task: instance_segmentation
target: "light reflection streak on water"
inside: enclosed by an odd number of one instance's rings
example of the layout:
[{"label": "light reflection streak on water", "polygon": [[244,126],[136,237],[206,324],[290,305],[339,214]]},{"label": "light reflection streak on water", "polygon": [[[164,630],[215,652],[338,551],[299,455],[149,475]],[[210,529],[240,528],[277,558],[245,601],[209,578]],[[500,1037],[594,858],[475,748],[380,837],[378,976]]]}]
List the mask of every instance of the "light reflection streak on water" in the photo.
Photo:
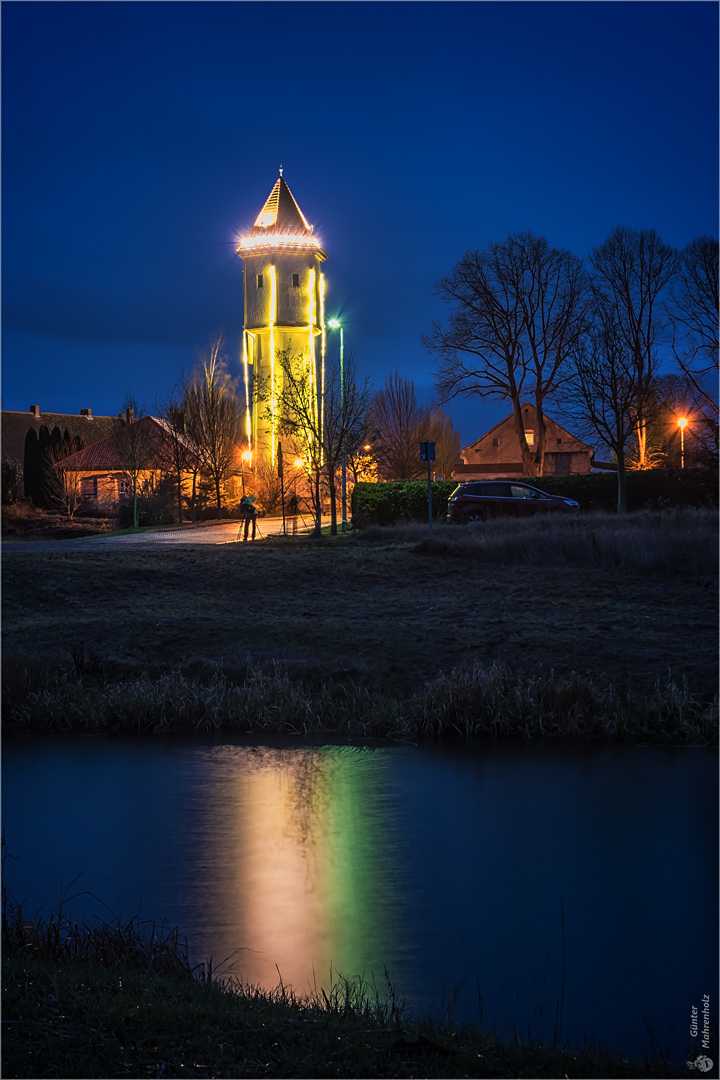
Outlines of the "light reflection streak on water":
[{"label": "light reflection streak on water", "polygon": [[[250,753],[227,747],[217,751],[215,778],[207,809],[212,819],[214,802],[234,809],[223,830],[214,834],[219,847],[217,866],[233,853],[228,877],[208,889],[208,902],[214,910],[208,921],[216,926],[235,923],[235,940],[246,943],[227,966],[246,980],[268,986],[276,984],[278,969],[284,983],[302,990],[313,979],[313,968],[319,981],[324,981],[331,968],[352,975],[367,973],[369,962],[389,951],[388,841],[380,827],[387,775],[377,759],[369,761],[370,752],[329,748],[294,751],[263,749]],[[347,768],[346,756],[354,755],[353,768]]]}]

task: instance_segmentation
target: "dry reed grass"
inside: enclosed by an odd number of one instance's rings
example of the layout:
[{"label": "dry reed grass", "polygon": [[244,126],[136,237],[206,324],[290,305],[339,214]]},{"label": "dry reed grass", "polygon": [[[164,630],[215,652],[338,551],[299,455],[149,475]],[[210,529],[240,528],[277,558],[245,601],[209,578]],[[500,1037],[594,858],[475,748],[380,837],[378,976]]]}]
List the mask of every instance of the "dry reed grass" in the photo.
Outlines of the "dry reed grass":
[{"label": "dry reed grass", "polygon": [[718,514],[716,510],[684,508],[672,511],[635,513],[624,516],[602,513],[583,515],[550,515],[529,519],[500,519],[466,526],[442,524],[435,526],[433,541],[427,540],[427,527],[415,523],[391,527],[371,526],[363,530],[362,537],[366,541],[414,545],[416,551],[467,557],[490,563],[520,563],[550,566],[569,565],[592,568],[656,571],[718,576]]},{"label": "dry reed grass", "polygon": [[475,661],[470,667],[444,673],[406,698],[392,698],[353,682],[338,683],[330,680],[311,686],[302,680],[292,680],[279,663],[269,671],[250,668],[242,681],[232,681],[220,672],[202,681],[173,672],[154,679],[144,676],[92,686],[64,675],[10,707],[6,722],[34,729],[128,732],[153,732],[174,730],[272,732],[300,735],[334,732],[351,736],[416,737],[424,735],[454,737],[495,736],[625,738],[689,745],[714,745],[717,741],[717,701],[696,701],[685,684],[657,682],[651,694],[636,695],[609,682],[599,686],[590,676],[576,672],[563,675],[549,669],[521,675],[499,662],[487,666]]}]

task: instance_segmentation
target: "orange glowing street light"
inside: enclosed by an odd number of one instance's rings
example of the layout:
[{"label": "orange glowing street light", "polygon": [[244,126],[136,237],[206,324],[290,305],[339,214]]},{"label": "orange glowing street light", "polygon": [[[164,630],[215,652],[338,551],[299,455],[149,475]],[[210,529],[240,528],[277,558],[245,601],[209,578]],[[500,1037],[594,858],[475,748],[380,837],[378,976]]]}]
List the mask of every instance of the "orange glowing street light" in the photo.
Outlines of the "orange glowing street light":
[{"label": "orange glowing street light", "polygon": [[242,491],[243,496],[245,496],[245,483],[244,478],[245,462],[251,460],[251,453],[248,451],[244,451],[241,455],[241,469]]},{"label": "orange glowing street light", "polygon": [[684,431],[688,422],[686,417],[682,417],[678,419],[678,424],[680,428],[681,438],[681,468],[684,469]]}]

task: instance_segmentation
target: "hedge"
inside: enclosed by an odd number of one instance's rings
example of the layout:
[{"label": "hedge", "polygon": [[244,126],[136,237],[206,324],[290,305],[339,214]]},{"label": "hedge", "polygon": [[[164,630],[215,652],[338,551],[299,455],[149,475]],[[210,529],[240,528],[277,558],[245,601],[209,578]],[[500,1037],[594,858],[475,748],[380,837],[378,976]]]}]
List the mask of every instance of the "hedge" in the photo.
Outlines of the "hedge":
[{"label": "hedge", "polygon": [[[647,470],[628,472],[627,477],[627,492],[628,510],[660,509],[678,506],[718,506],[718,474],[708,470]],[[353,526],[360,528],[371,524],[390,525],[405,521],[427,520],[427,483],[423,481],[359,483],[353,488],[351,504]],[[609,472],[573,475],[561,477],[520,478],[550,494],[571,498],[579,502],[581,511],[615,511],[617,506],[617,475]],[[432,483],[433,517],[437,520],[447,512],[448,499],[459,481],[440,481]],[[518,480],[518,476],[497,479]]]},{"label": "hedge", "polygon": [[[384,483],[374,483],[360,482],[354,486],[351,500],[352,522],[355,527],[361,528],[370,524],[391,525],[405,521],[428,520],[427,481],[395,481]],[[432,483],[433,518],[437,520],[447,512],[449,496],[457,486],[457,481],[437,481]]]}]

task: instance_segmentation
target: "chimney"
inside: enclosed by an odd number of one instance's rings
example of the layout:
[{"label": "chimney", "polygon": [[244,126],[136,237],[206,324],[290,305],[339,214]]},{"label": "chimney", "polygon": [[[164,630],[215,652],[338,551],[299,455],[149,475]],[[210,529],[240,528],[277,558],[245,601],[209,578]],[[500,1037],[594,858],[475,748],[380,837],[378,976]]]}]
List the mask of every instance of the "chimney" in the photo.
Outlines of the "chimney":
[{"label": "chimney", "polygon": [[125,412],[126,422],[129,425],[133,423],[134,419],[134,412],[133,408],[127,408]]},{"label": "chimney", "polygon": [[85,416],[89,418],[92,418],[92,410],[88,408],[80,410],[80,414],[81,416]]},{"label": "chimney", "polygon": [[32,415],[36,417],[40,417],[40,407],[37,405],[31,405],[29,410]]}]

